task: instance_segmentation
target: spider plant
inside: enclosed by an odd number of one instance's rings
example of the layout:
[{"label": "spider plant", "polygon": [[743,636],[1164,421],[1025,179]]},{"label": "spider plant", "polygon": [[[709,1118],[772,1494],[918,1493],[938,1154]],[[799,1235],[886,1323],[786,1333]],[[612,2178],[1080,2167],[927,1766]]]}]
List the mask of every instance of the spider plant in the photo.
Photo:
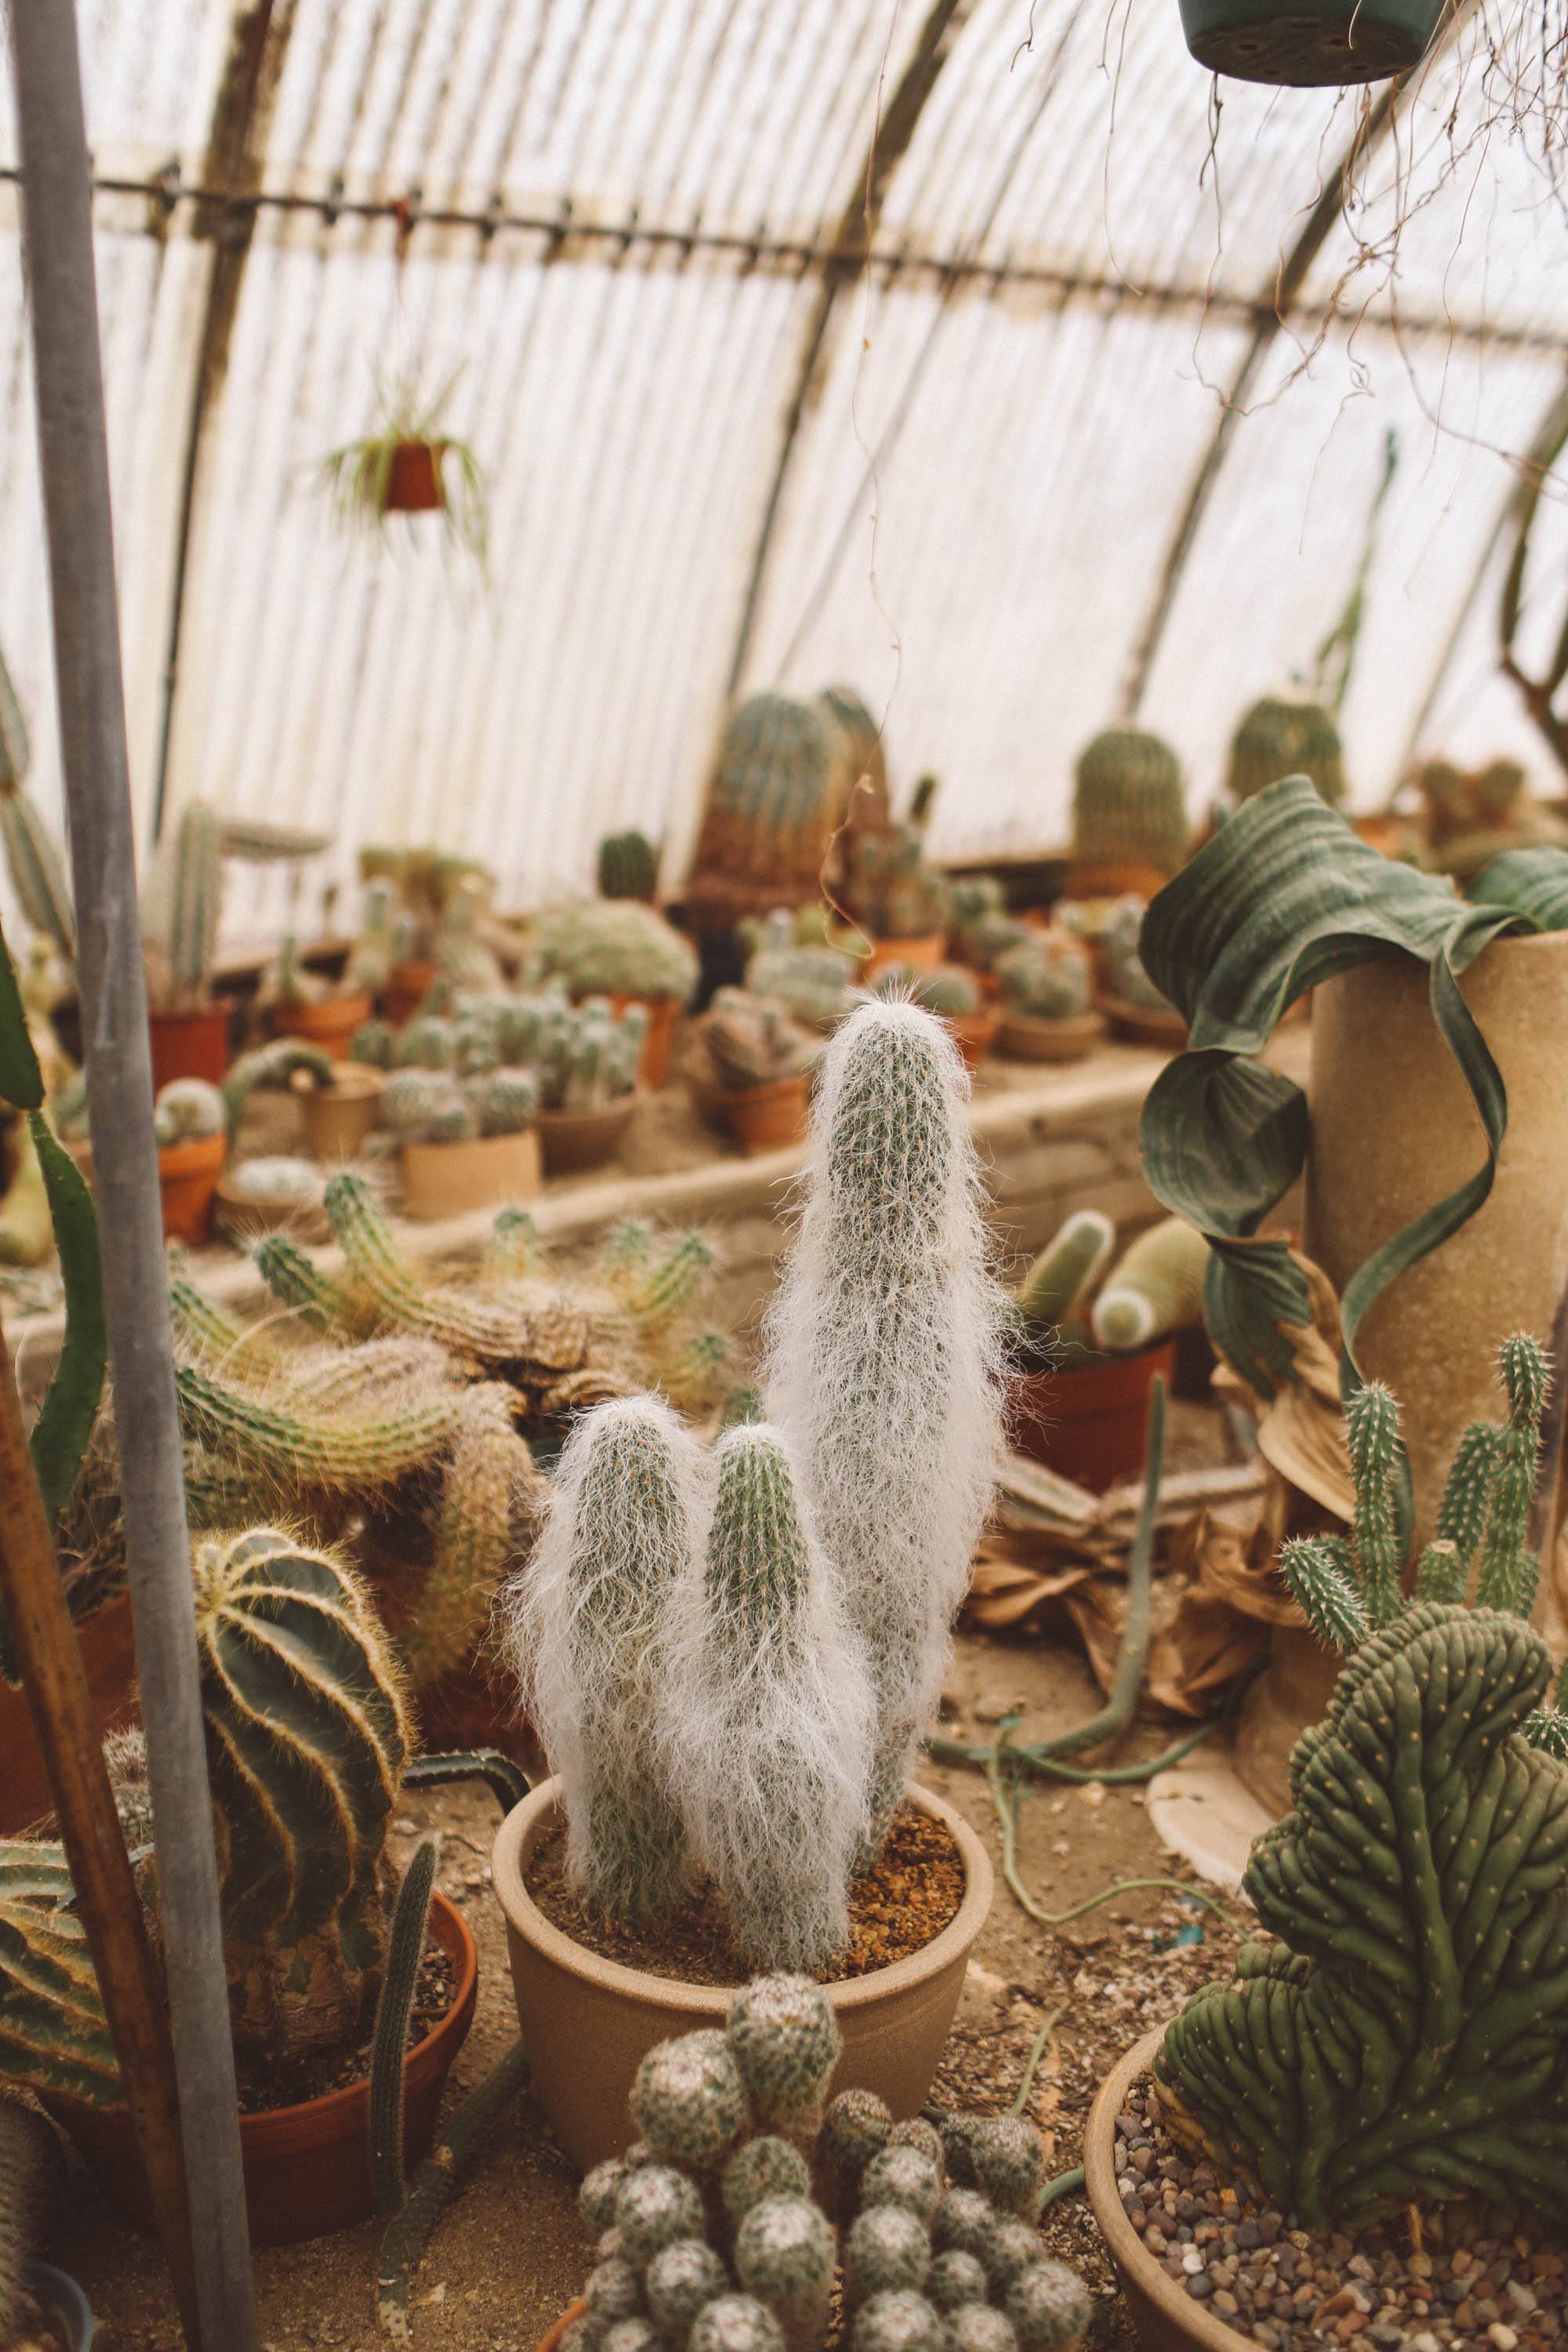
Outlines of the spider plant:
[{"label": "spider plant", "polygon": [[484,472],[470,445],[439,430],[439,422],[462,370],[458,369],[431,401],[422,402],[413,377],[377,382],[379,421],[374,433],[329,453],[321,470],[339,520],[349,529],[385,533],[391,514],[438,510],[456,542],[485,562],[489,512]]}]

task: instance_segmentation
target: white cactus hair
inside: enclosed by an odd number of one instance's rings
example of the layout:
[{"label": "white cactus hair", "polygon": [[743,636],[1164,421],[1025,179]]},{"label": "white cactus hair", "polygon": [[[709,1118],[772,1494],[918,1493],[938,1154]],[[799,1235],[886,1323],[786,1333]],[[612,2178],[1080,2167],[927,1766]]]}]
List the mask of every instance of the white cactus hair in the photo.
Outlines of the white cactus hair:
[{"label": "white cactus hair", "polygon": [[990,1270],[977,1160],[963,1111],[969,1086],[959,1051],[942,1022],[910,1003],[879,1000],[859,1005],[836,1033],[820,1068],[797,1238],[766,1318],[768,1414],[791,1433],[822,1543],[841,1575],[849,1614],[866,1643],[878,1714],[871,1811],[874,1850],[900,1801],[914,1749],[940,1696],[952,1620],[963,1599],[1002,1451],[1005,1300]]},{"label": "white cactus hair", "polygon": [[[724,1433],[714,1453],[720,1502],[710,1519],[707,1558],[695,1553],[672,1598],[666,1651],[662,1737],[670,1789],[698,1856],[722,1890],[737,1937],[754,1964],[767,1970],[818,1970],[848,1942],[847,1889],[853,1865],[866,1835],[875,1706],[861,1644],[846,1608],[840,1580],[817,1542],[785,1434],[766,1423],[747,1423]],[[751,1538],[755,1578],[722,1574],[721,1559]]]},{"label": "white cactus hair", "polygon": [[531,1561],[504,1598],[503,1643],[553,1771],[559,1775],[569,1825],[568,1864],[573,1875],[608,1915],[634,1923],[657,1918],[676,1902],[688,1877],[684,1833],[661,1767],[658,1737],[668,1603],[676,1583],[701,1548],[706,1514],[702,1455],[689,1430],[667,1406],[647,1396],[606,1402],[578,1419],[559,1460],[552,1508]]}]

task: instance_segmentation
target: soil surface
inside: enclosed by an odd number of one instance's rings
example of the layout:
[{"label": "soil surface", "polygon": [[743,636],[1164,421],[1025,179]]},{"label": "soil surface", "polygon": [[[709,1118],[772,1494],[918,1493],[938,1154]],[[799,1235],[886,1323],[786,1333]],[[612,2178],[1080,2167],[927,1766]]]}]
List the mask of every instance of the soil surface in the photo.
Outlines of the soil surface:
[{"label": "soil surface", "polygon": [[[933,2094],[942,2103],[998,2112],[1012,2103],[1043,2026],[1052,2030],[1030,2085],[1029,2110],[1047,2134],[1055,2169],[1079,2162],[1082,2127],[1095,2090],[1117,2058],[1202,1983],[1226,1970],[1237,1940],[1224,1917],[1165,1888],[1130,1890],[1055,1927],[1030,1919],[1002,1884],[998,1887]],[[575,2180],[526,2092],[502,2121],[435,2231],[410,2300],[414,2352],[530,2352],[581,2285],[594,2255],[575,2213]],[[1019,1878],[1036,1904],[1059,1916],[1119,1881],[1188,1876],[1157,1844],[1139,1790],[1093,1783],[1084,1788],[1043,1784],[1024,1801],[1018,1852]],[[424,1828],[444,1832],[438,1885],[465,1913],[479,1944],[480,1980],[476,2024],[453,2072],[450,2102],[470,2091],[500,2059],[517,2032],[501,1917],[490,1890],[489,1855],[499,1815],[483,1790],[466,1789],[410,1797],[391,1843],[400,1868]],[[380,2231],[374,2222],[331,2239],[256,2255],[261,2343],[271,2352],[382,2352],[372,2292]],[[82,2280],[100,2320],[95,2352],[174,2352],[181,2341],[158,2254],[82,2181],[68,2199],[48,2257]],[[1067,1727],[1098,1707],[1101,1697],[1078,1654],[1033,1640],[964,1635],[958,1643],[942,1727],[953,1736],[985,1743],[1004,1713],[1021,1706],[1020,1742]],[[1047,2249],[1079,2266],[1093,2294],[1108,2298],[1114,2283],[1108,2258],[1081,2196],[1054,2205],[1042,2231]],[[969,1767],[928,1765],[921,1778],[975,1825],[999,1865],[995,1816],[984,1774]],[[1131,2332],[1119,2300],[1100,2312],[1089,2352],[1131,2352]],[[1156,1755],[1171,1738],[1168,1723],[1139,1725],[1113,1760]]]},{"label": "soil surface", "polygon": [[[955,1843],[945,1825],[907,1806],[894,1821],[875,1868],[853,1886],[850,1903],[851,1945],[824,1979],[837,1982],[862,1975],[920,1951],[954,1918],[963,1897],[963,1866]],[[528,1891],[551,1922],[601,1957],[694,1984],[739,1986],[751,1972],[733,1941],[726,1906],[718,1889],[707,1879],[686,1904],[657,1930],[630,1930],[606,1919],[572,1885],[565,1873],[566,1833],[563,1825],[540,1843],[524,1879]]]}]

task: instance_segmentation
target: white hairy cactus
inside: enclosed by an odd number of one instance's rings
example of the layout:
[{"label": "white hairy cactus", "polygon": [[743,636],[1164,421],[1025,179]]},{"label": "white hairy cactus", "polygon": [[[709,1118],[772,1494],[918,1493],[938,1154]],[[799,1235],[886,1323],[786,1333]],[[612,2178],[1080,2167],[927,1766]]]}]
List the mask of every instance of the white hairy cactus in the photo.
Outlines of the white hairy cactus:
[{"label": "white hairy cactus", "polygon": [[780,2324],[771,2310],[752,2296],[735,2294],[722,2295],[705,2306],[694,2322],[689,2340],[691,2352],[785,2352],[785,2340]]},{"label": "white hairy cactus", "polygon": [[861,2197],[864,2206],[900,2205],[913,2212],[924,2227],[931,2223],[942,2195],[942,2179],[937,2167],[922,2149],[905,2144],[889,2144],[870,2160],[861,2177]]},{"label": "white hairy cactus", "polygon": [[910,1004],[876,1000],[859,1006],[835,1035],[820,1069],[799,1233],[767,1319],[769,1415],[791,1434],[824,1550],[840,1571],[850,1614],[864,1641],[878,1707],[869,1851],[875,1850],[900,1801],[916,1745],[940,1696],[952,1622],[963,1594],[1002,1446],[1002,1372],[1005,1300],[989,1273],[976,1160],[963,1110],[969,1085],[958,1050],[941,1020]]},{"label": "white hairy cactus", "polygon": [[606,2324],[642,2314],[642,2297],[637,2271],[626,2257],[615,2257],[598,2263],[589,2275],[584,2291],[590,2315]]},{"label": "white hairy cactus", "polygon": [[984,2268],[975,2255],[954,2248],[937,2255],[931,2263],[923,2283],[923,2293],[942,2311],[951,2313],[969,2305],[984,2305],[989,2286]]},{"label": "white hairy cactus", "polygon": [[958,2352],[1017,2352],[1017,2336],[1012,2322],[1002,2312],[984,2303],[971,2303],[948,2312],[947,2316],[952,2346]]},{"label": "white hairy cactus", "polygon": [[528,1570],[512,1587],[508,1602],[508,1647],[552,1769],[560,1775],[568,1824],[571,1871],[606,1915],[634,1924],[659,1917],[677,1899],[686,1875],[685,1837],[662,1763],[658,1724],[668,1685],[665,1642],[668,1599],[700,1543],[703,1513],[701,1456],[689,1433],[666,1407],[647,1397],[609,1402],[580,1418],[560,1458],[554,1505]]},{"label": "white hairy cactus", "polygon": [[947,2330],[942,2315],[917,2291],[898,2289],[874,2296],[857,2315],[851,2335],[852,2352],[949,2352]]}]

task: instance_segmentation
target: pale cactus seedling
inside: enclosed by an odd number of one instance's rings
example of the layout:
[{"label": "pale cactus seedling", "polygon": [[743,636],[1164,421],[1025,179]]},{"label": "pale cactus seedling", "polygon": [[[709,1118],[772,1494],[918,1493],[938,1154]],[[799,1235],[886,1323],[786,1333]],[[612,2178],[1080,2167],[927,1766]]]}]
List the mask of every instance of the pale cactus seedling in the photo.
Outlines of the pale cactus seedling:
[{"label": "pale cactus seedling", "polygon": [[607,2329],[603,2339],[602,2352],[665,2352],[662,2337],[654,2324],[647,2317],[637,2316],[616,2322]]},{"label": "pale cactus seedling", "polygon": [[1074,2272],[1058,2261],[1039,2257],[1011,2282],[1002,2308],[1013,2326],[1021,2352],[1061,2352],[1080,2341],[1087,2330],[1091,2314],[1089,2294]]},{"label": "pale cactus seedling", "polygon": [[842,2045],[837,2021],[826,1992],[808,1977],[785,1977],[758,1979],[738,1995],[727,2017],[727,2037],[743,2079],[754,2121],[784,2130],[817,2124]]},{"label": "pale cactus seedling", "polygon": [[862,2307],[855,2318],[851,2337],[852,2352],[949,2352],[947,2329],[942,2314],[921,2294],[912,2290],[898,2290],[877,2295]]},{"label": "pale cactus seedling", "polygon": [[639,2266],[645,2265],[663,2246],[701,2234],[705,2219],[702,2200],[693,2184],[671,2166],[652,2165],[627,2173],[618,2185],[615,2209],[615,2227],[627,2258]]},{"label": "pale cactus seedling", "polygon": [[778,2321],[771,2310],[752,2296],[734,2294],[722,2295],[705,2306],[694,2322],[689,2340],[691,2352],[785,2352],[785,2337]]},{"label": "pale cactus seedling", "polygon": [[861,2195],[863,2205],[898,2204],[913,2212],[923,2225],[930,2225],[942,2195],[942,2179],[935,2163],[920,2148],[901,2145],[887,2147],[869,2162],[861,2178]]},{"label": "pale cactus seedling", "polygon": [[773,2311],[791,2345],[808,2347],[818,2339],[826,2321],[836,2267],[837,2249],[834,2231],[819,2209],[807,2197],[771,2197],[752,2209],[736,2231],[733,2263],[740,2286]]},{"label": "pale cactus seedling", "polygon": [[1017,2337],[1013,2325],[1004,2313],[984,2303],[971,2303],[952,2310],[947,2315],[952,2344],[956,2352],[1017,2352]]},{"label": "pale cactus seedling", "polygon": [[643,2305],[638,2273],[629,2260],[620,2257],[599,2263],[589,2275],[583,2292],[591,2315],[607,2324],[641,2315]]},{"label": "pale cactus seedling", "polygon": [[630,2095],[631,2116],[655,2154],[668,2163],[704,2173],[720,2167],[747,2126],[748,2116],[744,2084],[723,2034],[710,2031],[691,2033],[657,2046],[641,2062]]},{"label": "pale cactus seedling", "polygon": [[679,2344],[686,2338],[702,2308],[726,2294],[731,2282],[722,2260],[704,2240],[694,2238],[664,2246],[648,2263],[644,2284],[649,2314],[668,2341]]},{"label": "pale cactus seedling", "polygon": [[954,2248],[935,2256],[931,2262],[923,2284],[923,2292],[943,2312],[952,2313],[967,2305],[984,2305],[988,2290],[988,2279],[984,2266],[975,2254]]},{"label": "pale cactus seedling", "polygon": [[811,2172],[805,2158],[794,2144],[773,2134],[766,2133],[744,2143],[726,2163],[720,2186],[725,2208],[732,2221],[739,2222],[754,2206],[770,2198],[807,2196],[811,2188]]},{"label": "pale cactus seedling", "polygon": [[857,2215],[847,2234],[844,2248],[845,2296],[852,2310],[883,2293],[922,2288],[932,2262],[929,2233],[921,2220],[904,2206],[871,2205]]}]

